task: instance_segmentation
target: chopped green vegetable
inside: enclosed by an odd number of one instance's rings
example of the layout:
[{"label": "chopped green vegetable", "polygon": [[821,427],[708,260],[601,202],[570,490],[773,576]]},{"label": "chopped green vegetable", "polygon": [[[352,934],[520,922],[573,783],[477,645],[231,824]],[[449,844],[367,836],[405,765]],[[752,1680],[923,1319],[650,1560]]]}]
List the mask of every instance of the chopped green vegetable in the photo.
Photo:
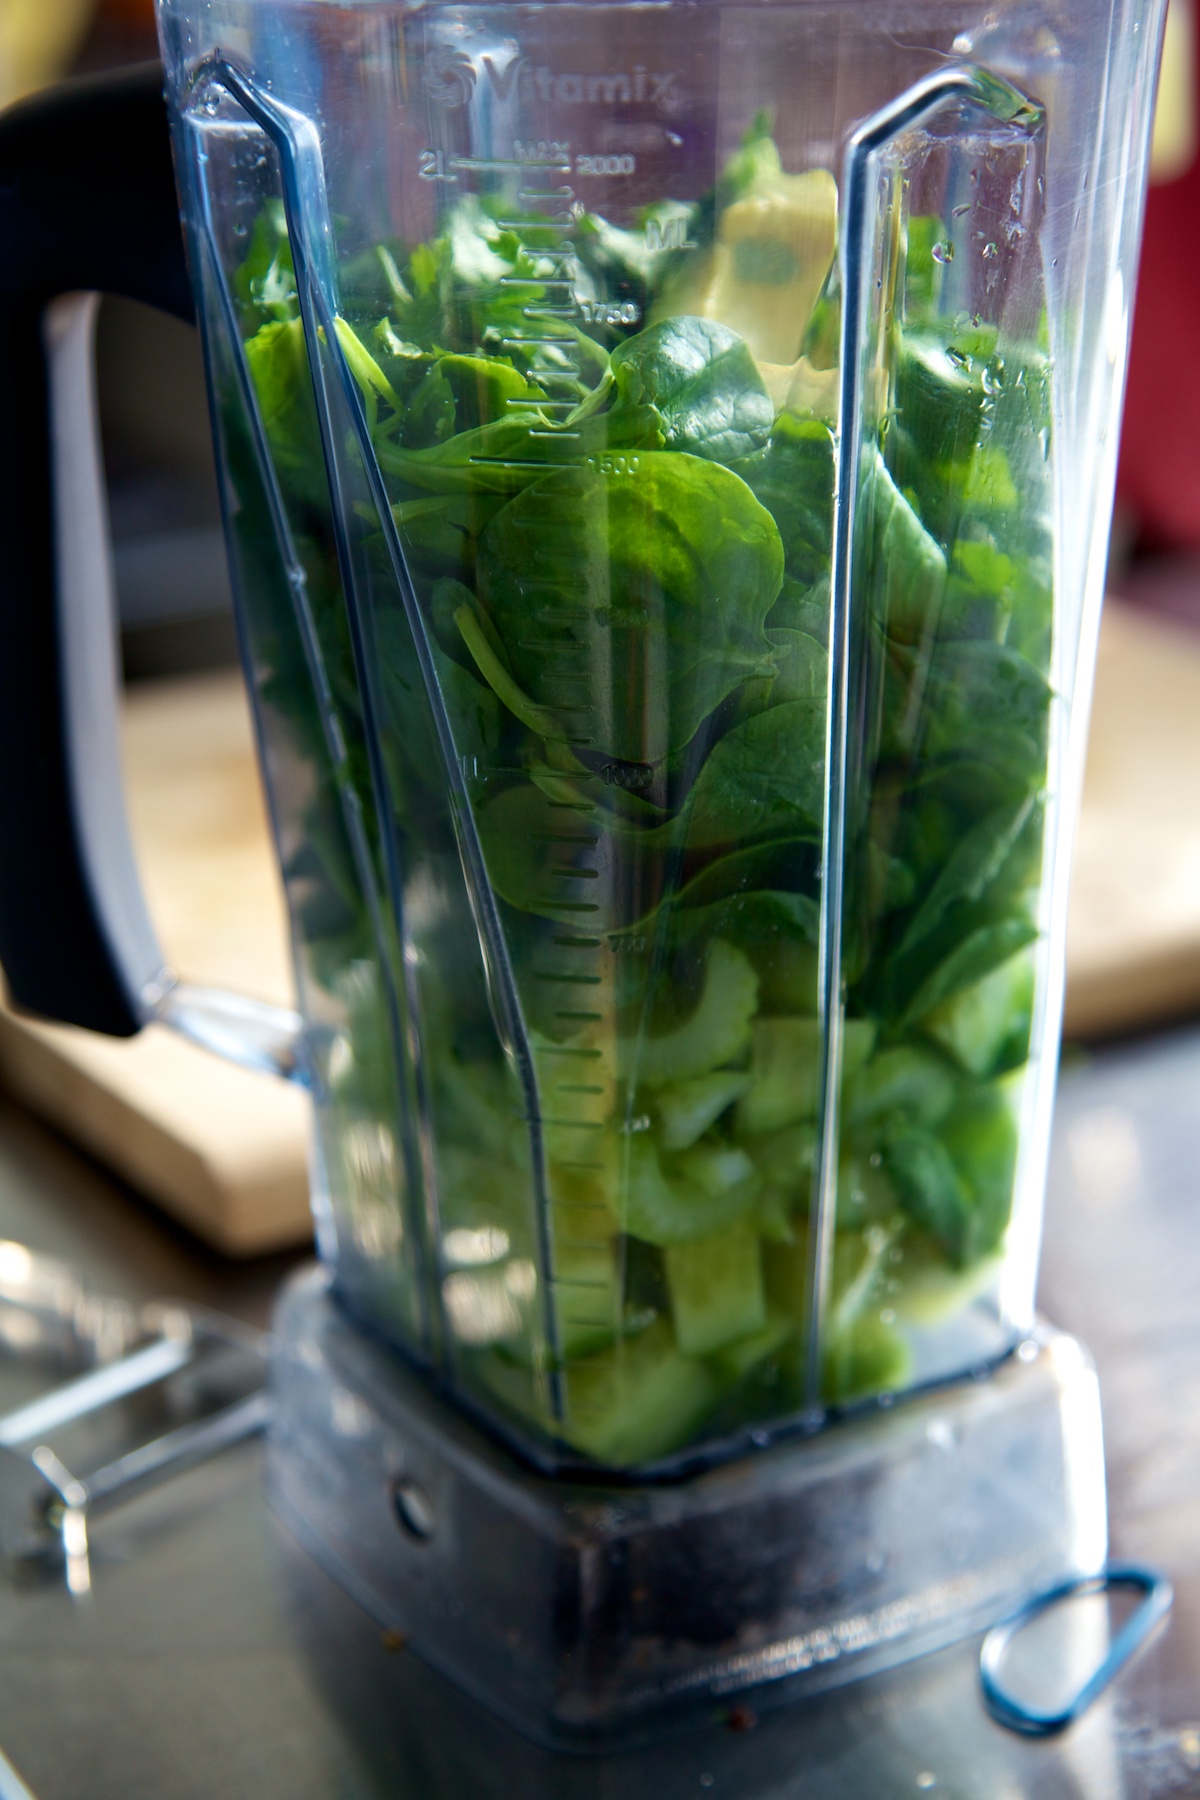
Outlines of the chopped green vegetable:
[{"label": "chopped green vegetable", "polygon": [[[231,282],[248,369],[299,567],[284,568],[240,403],[225,405],[236,541],[318,1073],[318,1109],[342,1283],[350,1303],[535,1437],[611,1465],[658,1461],[714,1432],[771,1420],[804,1401],[814,1195],[837,1195],[819,1375],[825,1401],[843,1404],[905,1385],[918,1328],[924,1372],[943,1328],[949,1371],[961,1314],[988,1305],[1012,1206],[1021,1085],[1029,1078],[1051,704],[1051,374],[1043,352],[1003,318],[950,311],[935,245],[956,227],[936,215],[897,218],[894,300],[865,419],[851,585],[850,758],[842,927],[840,1067],[830,1066],[821,977],[831,664],[839,311],[836,184],[826,170],[785,171],[765,120],[757,120],[707,196],[654,203],[627,219],[515,217],[517,179],[449,198],[425,242],[381,242],[341,266],[333,339],[362,405],[357,444],[340,414],[323,444],[283,209],[266,205]],[[358,501],[334,530],[326,454]],[[390,518],[361,497],[363,456],[377,460]],[[320,685],[292,601],[302,592],[322,666]],[[393,530],[412,588],[399,592],[387,543]],[[838,1108],[836,1133],[817,1121],[822,1090]]]},{"label": "chopped green vegetable", "polygon": [[707,1355],[763,1330],[766,1319],[758,1234],[745,1223],[720,1234],[667,1248],[665,1259],[675,1337],[684,1354]]}]

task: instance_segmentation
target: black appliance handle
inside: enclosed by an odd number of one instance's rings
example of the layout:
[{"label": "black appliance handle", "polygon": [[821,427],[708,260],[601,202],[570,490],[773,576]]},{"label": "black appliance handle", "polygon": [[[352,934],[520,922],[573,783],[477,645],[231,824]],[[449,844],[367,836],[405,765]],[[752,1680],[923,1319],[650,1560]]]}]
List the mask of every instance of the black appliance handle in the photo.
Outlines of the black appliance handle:
[{"label": "black appliance handle", "polygon": [[125,812],[118,745],[118,672],[106,513],[96,430],[92,343],[97,293],[125,295],[191,322],[193,315],[160,65],[153,64],[56,88],[0,114],[0,959],[13,1001],[25,1010],[115,1035],[133,1035],[152,1013],[163,987],[163,959],[142,895]]}]

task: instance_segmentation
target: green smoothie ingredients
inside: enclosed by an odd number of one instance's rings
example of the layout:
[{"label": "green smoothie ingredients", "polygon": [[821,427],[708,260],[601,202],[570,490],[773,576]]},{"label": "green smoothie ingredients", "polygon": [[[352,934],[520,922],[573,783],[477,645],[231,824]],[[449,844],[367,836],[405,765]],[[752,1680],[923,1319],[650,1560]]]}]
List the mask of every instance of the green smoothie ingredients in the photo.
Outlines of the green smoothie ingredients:
[{"label": "green smoothie ingredients", "polygon": [[[780,1419],[802,1404],[821,1034],[817,1011],[838,349],[837,186],[825,171],[788,175],[759,124],[704,202],[659,204],[621,228],[587,211],[571,224],[511,216],[512,198],[460,198],[428,242],[359,249],[340,263],[337,344],[352,375],[421,619],[416,643],[344,404],[333,412],[351,534],[340,555],[283,211],[266,208],[234,282],[246,359],[348,760],[333,770],[244,418],[227,404],[241,576],[263,704],[305,768],[302,832],[283,850],[322,1079],[322,1137],[346,1293],[403,1343],[443,1359],[484,1406],[609,1466],[654,1462],[696,1442]],[[904,219],[864,453],[853,580],[853,746],[844,927],[845,1024],[837,1227],[820,1387],[829,1405],[898,1389],[930,1367],[928,1346],[985,1304],[1010,1216],[1034,991],[1050,693],[1051,570],[1048,360],[946,297],[937,218]],[[363,855],[403,921],[394,940],[364,890]],[[344,584],[351,567],[364,629],[357,660]],[[362,676],[369,676],[380,755],[369,758]]]}]

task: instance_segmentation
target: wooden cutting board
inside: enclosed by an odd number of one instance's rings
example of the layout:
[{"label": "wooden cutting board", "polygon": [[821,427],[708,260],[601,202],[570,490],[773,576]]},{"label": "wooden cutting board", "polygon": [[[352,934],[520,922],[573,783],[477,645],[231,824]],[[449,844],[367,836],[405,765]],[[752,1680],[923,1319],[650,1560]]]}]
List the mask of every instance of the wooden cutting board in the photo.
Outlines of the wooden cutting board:
[{"label": "wooden cutting board", "polygon": [[[1084,1039],[1200,1010],[1200,634],[1110,601],[1102,631],[1084,804],[1074,866],[1068,950],[1067,1033]],[[235,1069],[153,1026],[134,1041],[117,1041],[0,1012],[0,1072],[13,1091],[219,1249],[241,1256],[301,1242],[309,1235],[306,1164],[308,1102],[297,1089]],[[237,988],[285,1003],[292,999],[283,908],[255,766],[247,705],[237,676],[223,673],[136,686],[125,702],[125,750],[131,817],[149,898],[170,964],[191,980]]]},{"label": "wooden cutting board", "polygon": [[1074,1039],[1094,1038],[1200,1012],[1200,631],[1110,598],[1102,624],[1083,801],[1074,854],[1068,936],[1065,1032]]},{"label": "wooden cutting board", "polygon": [[[310,1231],[306,1159],[310,1104],[302,1092],[272,1078],[236,1069],[155,1025],[131,1040],[114,1040],[77,1029],[39,1023],[0,1010],[0,1072],[11,1090],[216,1247],[239,1257],[306,1241]],[[292,1003],[283,900],[255,765],[247,703],[238,674],[222,672],[135,685],[126,694],[123,742],[131,823],[148,898],[168,963],[188,979]]]}]

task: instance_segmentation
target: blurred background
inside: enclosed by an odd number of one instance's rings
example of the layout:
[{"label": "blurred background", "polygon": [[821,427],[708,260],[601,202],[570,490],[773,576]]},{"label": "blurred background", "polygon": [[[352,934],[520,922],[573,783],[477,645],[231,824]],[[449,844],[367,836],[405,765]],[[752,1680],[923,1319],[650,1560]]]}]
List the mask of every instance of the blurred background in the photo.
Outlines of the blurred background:
[{"label": "blurred background", "polygon": [[[110,298],[103,303],[98,330],[98,378],[124,661],[128,679],[233,663],[236,654],[198,343],[195,331],[150,309]],[[0,7],[0,105],[65,75],[88,73],[154,58],[157,54],[153,0],[2,0]]]}]

